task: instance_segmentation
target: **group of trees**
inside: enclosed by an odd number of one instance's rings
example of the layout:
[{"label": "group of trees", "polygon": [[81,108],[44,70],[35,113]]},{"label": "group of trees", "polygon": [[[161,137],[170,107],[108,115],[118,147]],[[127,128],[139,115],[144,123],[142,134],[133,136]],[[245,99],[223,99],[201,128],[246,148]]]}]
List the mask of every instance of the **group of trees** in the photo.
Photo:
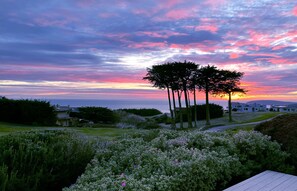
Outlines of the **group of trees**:
[{"label": "group of trees", "polygon": [[0,100],[0,121],[6,122],[23,124],[30,125],[38,125],[47,126],[54,125],[56,121],[56,114],[53,106],[51,106],[49,102],[37,100],[16,100],[8,99],[4,97],[3,96]]},{"label": "group of trees", "polygon": [[[209,102],[209,94],[224,96],[224,95],[228,95],[229,99],[228,103],[229,113],[229,121],[232,121],[231,108],[231,96],[235,93],[244,93],[247,91],[240,87],[240,80],[243,76],[242,72],[218,69],[217,67],[208,65],[206,66],[201,66],[193,62],[187,61],[183,62],[170,62],[159,65],[153,65],[152,68],[147,68],[147,75],[142,79],[147,80],[153,84],[153,86],[162,89],[166,89],[168,98],[170,112],[172,120],[172,125],[175,129],[175,118],[179,116],[180,126],[183,129],[182,108],[181,100],[183,95],[185,103],[188,121],[188,126],[189,128],[193,127],[192,122],[192,114],[191,109],[190,94],[193,94],[194,110],[194,126],[197,127],[197,114],[196,107],[197,91],[201,91],[205,92],[206,104],[206,125],[210,125]],[[178,101],[179,107],[176,106],[176,96]]]}]

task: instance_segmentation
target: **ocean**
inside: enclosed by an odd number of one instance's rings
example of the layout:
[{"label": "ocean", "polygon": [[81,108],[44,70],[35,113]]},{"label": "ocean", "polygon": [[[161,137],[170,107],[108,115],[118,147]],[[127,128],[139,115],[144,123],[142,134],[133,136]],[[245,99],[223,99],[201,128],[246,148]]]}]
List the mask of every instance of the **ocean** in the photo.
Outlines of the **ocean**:
[{"label": "ocean", "polygon": [[[168,101],[166,100],[105,100],[83,99],[49,99],[48,101],[53,105],[57,105],[75,107],[85,107],[89,106],[102,107],[106,107],[113,110],[117,109],[132,108],[138,108],[136,109],[145,108],[154,108],[159,110],[164,113],[168,113],[169,111]],[[226,109],[227,104],[227,100],[213,101],[210,100],[210,103],[214,103],[220,105],[225,109]],[[203,104],[206,102],[198,101],[198,104]]]}]

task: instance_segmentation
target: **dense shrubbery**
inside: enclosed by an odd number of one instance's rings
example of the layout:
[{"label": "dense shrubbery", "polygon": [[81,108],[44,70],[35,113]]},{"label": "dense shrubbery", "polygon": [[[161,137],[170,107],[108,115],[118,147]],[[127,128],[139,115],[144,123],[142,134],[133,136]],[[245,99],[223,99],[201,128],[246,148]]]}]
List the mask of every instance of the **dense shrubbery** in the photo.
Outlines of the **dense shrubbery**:
[{"label": "dense shrubbery", "polygon": [[[295,167],[297,169],[297,114],[288,114],[280,116],[279,116],[272,120],[260,124],[255,127],[255,130],[262,132],[264,134],[271,136],[273,140],[275,140],[282,144],[283,148],[288,152],[291,154],[290,159],[290,161]],[[295,172],[297,175],[297,171]]]},{"label": "dense shrubbery", "polygon": [[70,116],[91,121],[95,123],[113,123],[117,122],[118,119],[116,114],[111,110],[107,108],[99,107],[81,107],[79,108],[79,112],[74,112],[70,113]]},{"label": "dense shrubbery", "polygon": [[[216,118],[223,117],[224,111],[223,112],[223,107],[219,105],[215,104],[209,104],[210,114],[210,118],[212,119]],[[206,118],[206,104],[202,104],[204,105],[198,105],[196,106],[197,112],[197,120],[205,120]],[[183,117],[184,122],[187,118],[187,114],[185,110],[182,110],[183,116]],[[192,120],[194,120],[194,110],[195,106],[192,106],[191,108],[192,116]],[[179,117],[177,117],[176,120],[176,122],[179,122]]]},{"label": "dense shrubbery", "polygon": [[154,108],[150,109],[120,109],[120,110],[130,113],[141,116],[145,117],[148,116],[152,116],[162,114],[162,112],[156,109],[152,109]]},{"label": "dense shrubbery", "polygon": [[[219,105],[215,104],[209,104],[210,116],[211,119],[222,117],[223,117],[224,111],[223,112],[223,107]],[[206,105],[204,104],[202,105],[198,105],[196,106],[197,112],[197,118],[198,120],[202,120],[206,119]],[[194,106],[191,107],[192,113],[193,120],[194,118],[194,110],[195,106]]]},{"label": "dense shrubbery", "polygon": [[92,161],[83,175],[78,179],[77,183],[68,188],[63,191],[99,190],[161,190],[173,191],[182,190],[222,190],[226,185],[232,181],[237,181],[267,169],[282,171],[288,168],[284,164],[287,154],[281,151],[278,143],[270,141],[268,137],[259,133],[251,132],[240,132],[234,135],[226,134],[218,134],[203,133],[196,131],[190,133],[177,131],[153,130],[155,131],[148,131],[144,134],[135,134],[117,141],[99,145],[96,156]]},{"label": "dense shrubbery", "polygon": [[8,122],[12,123],[16,123],[32,125],[54,125],[56,120],[56,115],[52,106],[50,106],[49,102],[42,101],[36,100],[12,100],[4,98],[5,99],[0,99],[0,121]]},{"label": "dense shrubbery", "polygon": [[75,181],[78,176],[83,172],[86,166],[93,157],[94,155],[94,148],[87,140],[72,132],[64,131],[32,131],[28,132],[16,133],[1,137],[0,138],[0,191],[32,191],[45,190],[43,191],[61,190],[63,187],[68,186]]}]

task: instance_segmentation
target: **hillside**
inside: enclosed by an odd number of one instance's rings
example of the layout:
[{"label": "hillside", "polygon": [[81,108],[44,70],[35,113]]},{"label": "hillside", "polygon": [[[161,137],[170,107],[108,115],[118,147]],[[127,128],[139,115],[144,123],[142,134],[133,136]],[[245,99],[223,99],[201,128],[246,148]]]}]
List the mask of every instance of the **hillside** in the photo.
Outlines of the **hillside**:
[{"label": "hillside", "polygon": [[283,101],[271,100],[253,100],[255,101],[250,101],[246,103],[249,104],[253,104],[255,103],[265,105],[284,105],[284,106],[286,105],[297,104],[296,102],[287,102]]}]

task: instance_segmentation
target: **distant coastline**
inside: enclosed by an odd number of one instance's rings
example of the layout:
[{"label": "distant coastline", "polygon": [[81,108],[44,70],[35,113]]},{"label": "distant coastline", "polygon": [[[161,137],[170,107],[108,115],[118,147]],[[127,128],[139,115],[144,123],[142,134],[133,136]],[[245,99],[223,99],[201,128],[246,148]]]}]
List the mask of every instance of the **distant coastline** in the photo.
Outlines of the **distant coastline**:
[{"label": "distant coastline", "polygon": [[[46,99],[44,100],[49,101],[52,105],[59,105],[75,107],[84,107],[88,106],[105,107],[112,109],[131,108],[154,108],[159,110],[164,113],[169,112],[168,104],[167,100],[107,100],[99,99],[101,100],[89,99]],[[226,109],[227,103],[226,99],[221,101],[211,101],[211,103],[214,103],[220,105]],[[203,104],[203,102],[198,100],[198,104]]]}]

